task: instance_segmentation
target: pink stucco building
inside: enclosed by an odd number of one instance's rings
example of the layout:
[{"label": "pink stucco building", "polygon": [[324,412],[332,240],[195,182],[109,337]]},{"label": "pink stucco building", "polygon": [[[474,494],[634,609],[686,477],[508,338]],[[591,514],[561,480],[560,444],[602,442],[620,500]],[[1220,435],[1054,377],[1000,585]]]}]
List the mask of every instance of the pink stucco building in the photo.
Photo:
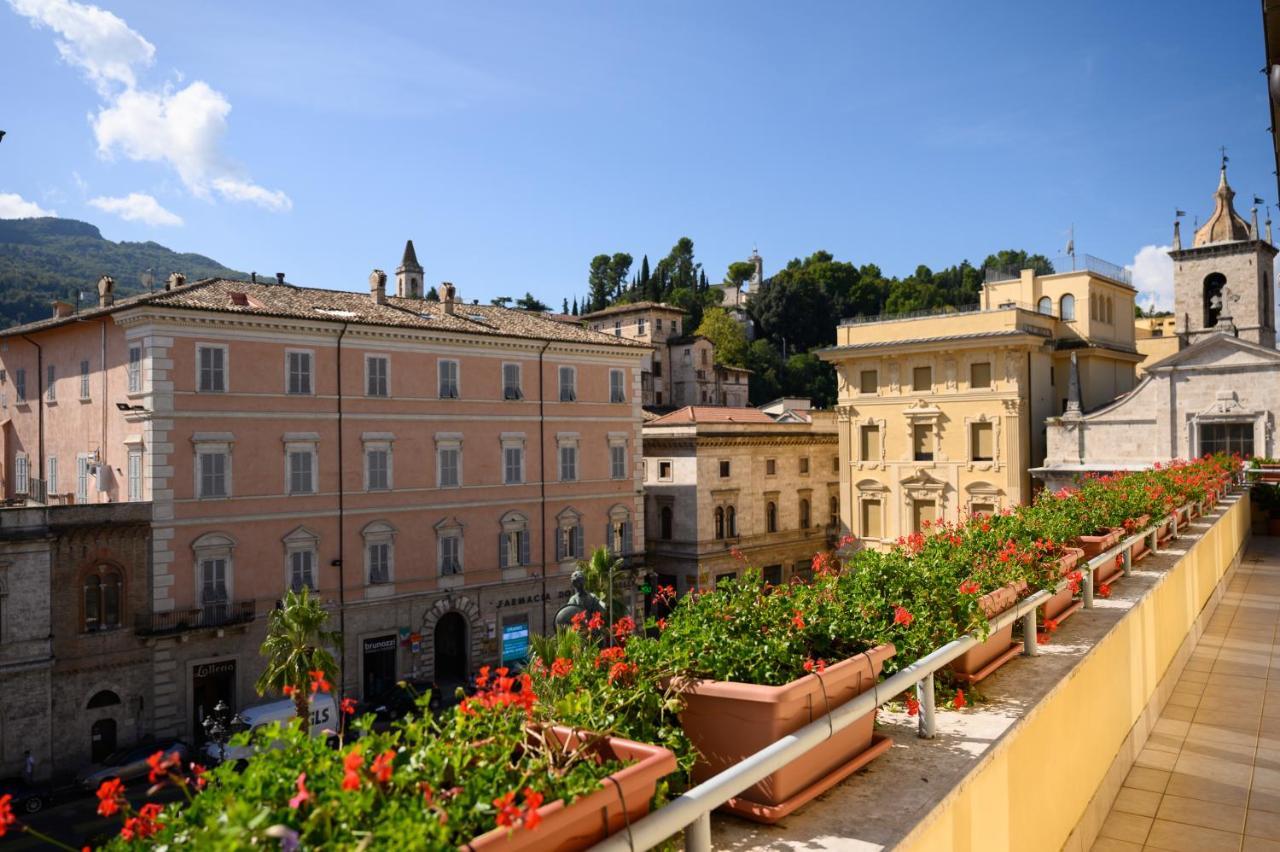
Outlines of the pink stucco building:
[{"label": "pink stucco building", "polygon": [[48,320],[0,332],[0,460],[6,501],[51,503],[151,502],[152,550],[145,609],[130,611],[128,593],[85,603],[99,614],[91,628],[130,631],[153,651],[154,691],[149,700],[151,729],[158,734],[194,734],[199,721],[220,698],[236,708],[252,701],[264,615],[292,587],[308,584],[334,605],[345,636],[345,691],[368,695],[403,677],[457,681],[478,664],[522,656],[528,634],[548,626],[566,596],[574,561],[602,544],[627,555],[642,549],[640,372],[649,346],[522,312],[464,303],[447,283],[438,302],[424,300],[422,270],[409,243],[391,293],[376,270],[368,292],[329,291],[264,281],[207,280],[188,284],[175,275],[161,292],[114,301],[104,280],[98,307],[73,313],[64,305]]}]

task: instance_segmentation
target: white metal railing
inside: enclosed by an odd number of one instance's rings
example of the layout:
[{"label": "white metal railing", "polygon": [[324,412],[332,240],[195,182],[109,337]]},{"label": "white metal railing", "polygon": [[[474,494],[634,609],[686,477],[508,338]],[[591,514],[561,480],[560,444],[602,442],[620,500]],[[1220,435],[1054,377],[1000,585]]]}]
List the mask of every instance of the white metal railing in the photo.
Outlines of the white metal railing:
[{"label": "white metal railing", "polygon": [[[858,696],[691,789],[650,814],[593,847],[596,852],[632,852],[649,849],[684,830],[686,852],[709,852],[711,848],[711,813],[715,809],[908,689],[915,688],[919,702],[918,733],[921,738],[932,738],[936,732],[934,675],[968,650],[986,640],[969,633],[929,653]],[[1131,546],[1147,537],[1152,556],[1159,552],[1158,531],[1169,522],[1171,540],[1178,539],[1178,508],[1173,514],[1128,537],[1090,560],[1081,568],[1083,608],[1092,609],[1094,604],[1093,569],[1123,557],[1123,575],[1132,572]],[[1066,577],[1052,591],[1040,590],[989,621],[989,635],[1017,621],[1023,621],[1023,655],[1037,656],[1036,609],[1071,584]]]}]

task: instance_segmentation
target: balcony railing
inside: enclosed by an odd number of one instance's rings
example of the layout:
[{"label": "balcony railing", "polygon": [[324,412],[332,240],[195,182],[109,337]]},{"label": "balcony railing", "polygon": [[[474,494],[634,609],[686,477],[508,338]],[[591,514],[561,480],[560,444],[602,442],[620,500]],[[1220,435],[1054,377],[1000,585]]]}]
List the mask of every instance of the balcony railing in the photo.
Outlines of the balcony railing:
[{"label": "balcony railing", "polygon": [[172,634],[196,630],[209,629],[251,622],[255,617],[255,600],[242,600],[197,608],[164,612],[145,613],[136,617],[135,632],[140,635],[153,635]]}]

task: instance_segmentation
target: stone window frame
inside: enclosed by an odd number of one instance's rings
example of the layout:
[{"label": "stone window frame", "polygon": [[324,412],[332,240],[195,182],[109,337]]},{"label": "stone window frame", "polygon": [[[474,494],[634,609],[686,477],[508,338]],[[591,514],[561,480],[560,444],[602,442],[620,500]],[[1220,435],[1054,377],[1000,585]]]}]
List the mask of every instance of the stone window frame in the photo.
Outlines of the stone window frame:
[{"label": "stone window frame", "polygon": [[[319,493],[318,471],[319,455],[318,446],[320,439],[319,433],[312,432],[300,433],[285,433],[282,438],[284,449],[284,492],[286,496],[301,495],[313,495]],[[294,491],[293,486],[293,472],[291,455],[296,452],[309,452],[311,457],[311,489]]]},{"label": "stone window frame", "polygon": [[[626,371],[620,368],[612,368],[609,370],[610,392],[610,402],[617,404],[627,402],[626,381]],[[615,395],[615,378],[617,379],[616,386],[617,393]]]},{"label": "stone window frame", "polygon": [[[434,434],[436,470],[435,484],[437,489],[454,489],[464,487],[464,455],[463,451],[464,435],[460,432],[439,432]],[[456,481],[446,485],[443,480],[444,467],[443,462],[443,455],[445,451],[456,451]]]},{"label": "stone window frame", "polygon": [[797,528],[802,531],[806,531],[812,528],[814,516],[813,505],[813,490],[809,488],[797,489]]},{"label": "stone window frame", "polygon": [[130,396],[139,395],[144,393],[143,370],[144,349],[142,343],[131,343],[127,346],[126,361],[126,393]]},{"label": "stone window frame", "polygon": [[[526,463],[525,454],[526,434],[522,432],[502,432],[499,437],[502,458],[503,480],[503,485],[517,485],[524,484],[526,480]],[[514,479],[509,478],[509,467],[507,463],[507,450],[519,450],[519,466],[518,477]]]},{"label": "stone window frame", "polygon": [[[889,503],[890,489],[883,483],[874,479],[864,479],[855,484],[857,512],[856,518],[850,518],[856,522],[858,538],[870,541],[883,541],[892,537],[887,534],[887,510]],[[862,504],[868,501],[873,501],[878,503],[880,507],[880,530],[878,536],[872,536],[868,534],[864,527],[865,512]]]},{"label": "stone window frame", "polygon": [[633,552],[634,542],[632,511],[626,506],[620,503],[609,508],[607,515],[607,535],[605,541],[605,546],[612,555],[624,555]]},{"label": "stone window frame", "polygon": [[29,455],[24,451],[20,451],[15,454],[14,469],[14,493],[25,495],[30,494],[31,468]]},{"label": "stone window frame", "polygon": [[[392,380],[391,363],[391,354],[382,352],[365,352],[363,356],[364,370],[364,396],[368,398],[388,398],[392,397],[391,384]],[[374,377],[373,372],[370,368],[371,363],[375,361],[381,361],[384,366],[382,377],[383,393],[372,393],[371,383]]]},{"label": "stone window frame", "polygon": [[[126,463],[125,474],[126,498],[128,502],[142,502],[145,498],[146,482],[145,451],[142,440],[140,436],[132,436],[125,442],[126,450]],[[51,456],[49,462],[53,465],[50,469],[56,475],[56,457]],[[51,479],[57,478],[51,475]]]},{"label": "stone window frame", "polygon": [[[995,375],[995,364],[991,358],[978,357],[969,361],[968,389],[971,391],[990,391],[994,389],[996,376]],[[984,385],[975,385],[973,381],[974,377],[974,368],[983,365],[987,367],[987,383]]]},{"label": "stone window frame", "polygon": [[[446,517],[435,524],[433,528],[436,536],[436,573],[438,585],[448,587],[464,584],[465,562],[465,523],[454,517],[450,518]],[[452,570],[445,564],[444,539],[456,539],[457,543],[456,568]]]},{"label": "stone window frame", "polygon": [[[283,365],[284,379],[284,392],[286,396],[317,396],[316,383],[317,376],[315,350],[306,348],[294,347],[286,347],[284,351],[284,361]],[[307,390],[291,390],[292,368],[291,362],[294,355],[304,356],[307,368],[305,373],[299,372],[300,377],[305,375]]]},{"label": "stone window frame", "polygon": [[[501,570],[521,569],[532,565],[531,525],[527,515],[517,510],[512,510],[505,513],[499,520],[500,529],[499,536],[499,566]],[[514,564],[510,558],[514,549]]]},{"label": "stone window frame", "polygon": [[915,520],[915,502],[931,500],[935,502],[935,523],[946,519],[948,505],[947,496],[948,485],[946,481],[931,476],[926,468],[921,467],[916,469],[912,475],[900,481],[903,518]]},{"label": "stone window frame", "polygon": [[978,504],[988,504],[992,506],[994,514],[998,514],[1004,507],[1006,501],[1004,493],[997,485],[984,481],[976,481],[965,486],[965,502],[964,507],[966,517],[974,515],[973,505]]},{"label": "stone window frame", "polygon": [[[934,366],[932,362],[925,364],[920,364],[916,363],[911,366],[911,376],[910,393],[917,394],[931,395],[936,393],[936,383],[934,373]],[[918,389],[916,386],[917,370],[929,370],[928,385],[925,389]]]},{"label": "stone window frame", "polygon": [[1236,402],[1234,406],[1226,406],[1228,411],[1203,411],[1192,414],[1186,418],[1186,445],[1190,450],[1192,459],[1200,456],[1201,425],[1252,425],[1254,433],[1254,456],[1267,457],[1271,455],[1271,438],[1274,432],[1274,425],[1268,412],[1264,411],[1245,409]]},{"label": "stone window frame", "polygon": [[[943,427],[944,414],[941,409],[929,404],[922,398],[913,406],[907,408],[903,411],[907,434],[909,462],[925,464],[945,461],[946,457],[943,451]],[[915,429],[916,425],[930,425],[933,431],[933,456],[931,460],[918,462],[914,459],[915,447]]]},{"label": "stone window frame", "polygon": [[[375,492],[390,491],[394,489],[394,450],[395,434],[388,432],[365,432],[361,434],[363,484],[365,492]],[[387,459],[386,468],[386,487],[370,488],[369,451],[385,451]]]},{"label": "stone window frame", "polygon": [[[1001,454],[1002,417],[998,416],[991,417],[985,413],[976,417],[968,416],[964,418],[967,469],[971,471],[976,470],[986,470],[999,471],[1001,467]],[[979,424],[992,424],[992,458],[988,460],[975,460],[974,455],[973,426]]]},{"label": "stone window frame", "polygon": [[[396,578],[395,567],[395,541],[398,531],[390,522],[379,519],[370,522],[361,529],[364,569],[365,586],[393,586]],[[384,580],[374,581],[372,573],[371,545],[388,545],[387,558],[387,574]]]},{"label": "stone window frame", "polygon": [[91,401],[90,382],[90,361],[87,359],[81,359],[79,363],[79,400],[84,402]]},{"label": "stone window frame", "polygon": [[[581,472],[580,433],[574,432],[558,432],[556,436],[556,457],[557,481],[562,483],[582,481]],[[572,471],[568,471],[565,462],[565,450],[572,450]],[[571,472],[572,476],[566,476],[566,472]]]},{"label": "stone window frame", "polygon": [[[516,361],[504,361],[500,366],[503,392],[503,399],[509,401],[520,401],[524,399],[523,388],[523,363]],[[515,376],[515,385],[508,385],[508,368],[514,368]]]},{"label": "stone window frame", "polygon": [[206,605],[215,606],[220,602],[211,600],[207,602],[203,599],[203,563],[207,560],[222,559],[225,563],[224,575],[226,592],[224,604],[229,605],[234,598],[235,567],[234,552],[238,544],[235,538],[227,533],[215,530],[202,534],[191,543],[193,563],[195,598],[197,608],[203,609]]},{"label": "stone window frame", "polygon": [[[195,378],[194,386],[197,393],[230,393],[230,381],[231,373],[229,345],[224,343],[198,342],[195,345],[195,355],[194,364]],[[202,385],[202,354],[204,350],[221,350],[222,354],[221,374],[222,382],[222,387],[205,389]]]},{"label": "stone window frame", "polygon": [[[124,628],[127,622],[127,594],[126,573],[124,567],[115,561],[104,559],[95,560],[81,568],[78,573],[80,596],[79,633],[84,634],[107,632]],[[117,621],[109,625],[101,625],[105,602],[102,581],[108,576],[115,576],[118,587],[116,603]],[[96,579],[98,583],[98,592],[99,626],[90,630],[87,621],[87,598],[90,579]]]},{"label": "stone window frame", "polygon": [[[629,479],[628,470],[630,466],[629,437],[626,432],[609,432],[606,437],[610,458],[610,479],[617,481]],[[621,476],[617,473],[614,463],[614,453],[620,447],[622,452]]]},{"label": "stone window frame", "polygon": [[[193,468],[194,472],[193,493],[197,500],[221,500],[230,499],[234,495],[233,480],[234,454],[233,450],[235,441],[234,434],[230,432],[195,432],[191,438],[193,449]],[[224,494],[205,494],[202,470],[202,457],[206,455],[220,455],[225,456],[224,473]],[[76,476],[79,480],[79,469]]]},{"label": "stone window frame", "polygon": [[311,556],[311,588],[314,593],[321,588],[321,567],[319,561],[319,534],[304,525],[299,525],[281,538],[284,554],[284,589],[294,590],[292,579],[293,555],[300,553],[309,552]]},{"label": "stone window frame", "polygon": [[[562,364],[557,366],[557,394],[556,401],[563,403],[578,401],[578,382],[577,367],[573,365]],[[568,375],[568,381],[565,380]]]},{"label": "stone window frame", "polygon": [[[861,419],[856,418],[851,420],[853,434],[851,442],[851,455],[856,458],[856,469],[882,469],[886,463],[887,439],[887,418],[882,418],[869,417]],[[866,459],[862,457],[862,430],[863,426],[874,426],[878,428],[878,456],[873,459]]]},{"label": "stone window frame", "polygon": [[[461,399],[461,369],[460,360],[456,358],[438,358],[437,363],[437,395],[439,399]],[[453,365],[451,386],[446,384],[445,377],[445,367],[448,363]]]},{"label": "stone window frame", "polygon": [[[783,531],[781,512],[780,492],[772,491],[762,493],[764,517],[764,528],[766,534],[776,534]],[[773,518],[770,518],[770,506],[773,506]]]},{"label": "stone window frame", "polygon": [[585,531],[583,521],[584,515],[570,505],[556,515],[555,539],[555,558],[558,563],[572,563],[585,558],[586,554]]}]

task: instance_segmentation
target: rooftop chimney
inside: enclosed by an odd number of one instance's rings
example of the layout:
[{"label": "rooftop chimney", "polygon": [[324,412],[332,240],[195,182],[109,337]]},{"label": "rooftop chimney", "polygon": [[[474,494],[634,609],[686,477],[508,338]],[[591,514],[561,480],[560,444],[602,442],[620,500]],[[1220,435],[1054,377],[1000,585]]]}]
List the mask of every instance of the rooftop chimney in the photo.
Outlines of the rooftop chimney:
[{"label": "rooftop chimney", "polygon": [[452,283],[448,282],[442,282],[440,289],[440,295],[443,308],[445,313],[452,315],[455,309],[456,289]]},{"label": "rooftop chimney", "polygon": [[114,281],[110,276],[104,275],[98,280],[99,307],[108,307],[113,305],[114,299],[113,293]]},{"label": "rooftop chimney", "polygon": [[386,290],[387,274],[383,271],[379,269],[374,269],[369,276],[371,294],[373,299],[376,304],[386,304]]},{"label": "rooftop chimney", "polygon": [[285,281],[285,273],[281,272],[276,273],[277,284],[284,285]]},{"label": "rooftop chimney", "polygon": [[168,291],[174,290],[181,287],[185,284],[185,276],[183,273],[173,272],[168,277],[165,288]]},{"label": "rooftop chimney", "polygon": [[55,300],[53,303],[53,318],[65,318],[73,315],[75,311],[73,304],[62,300]]}]

